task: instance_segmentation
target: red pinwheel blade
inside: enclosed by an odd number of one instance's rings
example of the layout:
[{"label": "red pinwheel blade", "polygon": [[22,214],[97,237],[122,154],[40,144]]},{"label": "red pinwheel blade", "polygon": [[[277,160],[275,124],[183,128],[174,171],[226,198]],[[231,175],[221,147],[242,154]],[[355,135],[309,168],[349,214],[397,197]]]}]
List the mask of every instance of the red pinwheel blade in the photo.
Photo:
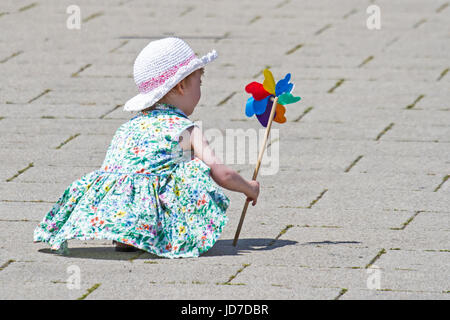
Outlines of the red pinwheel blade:
[{"label": "red pinwheel blade", "polygon": [[261,83],[255,82],[251,82],[245,87],[245,91],[251,94],[256,101],[261,100],[267,97],[270,93],[266,91]]}]

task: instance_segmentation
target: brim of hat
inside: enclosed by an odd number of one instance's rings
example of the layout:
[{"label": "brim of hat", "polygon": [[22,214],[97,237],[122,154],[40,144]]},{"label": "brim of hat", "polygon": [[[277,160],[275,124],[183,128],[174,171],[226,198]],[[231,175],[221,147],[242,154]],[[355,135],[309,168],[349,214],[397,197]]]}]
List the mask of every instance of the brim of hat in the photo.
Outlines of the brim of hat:
[{"label": "brim of hat", "polygon": [[162,85],[147,93],[142,93],[137,95],[126,102],[124,106],[124,110],[130,112],[143,110],[153,105],[158,101],[174,87],[179,82],[193,72],[205,66],[209,63],[215,60],[218,56],[216,50],[212,50],[212,51],[205,55],[200,58],[196,58],[192,60],[186,65],[180,68],[176,73],[176,74],[169,79]]}]

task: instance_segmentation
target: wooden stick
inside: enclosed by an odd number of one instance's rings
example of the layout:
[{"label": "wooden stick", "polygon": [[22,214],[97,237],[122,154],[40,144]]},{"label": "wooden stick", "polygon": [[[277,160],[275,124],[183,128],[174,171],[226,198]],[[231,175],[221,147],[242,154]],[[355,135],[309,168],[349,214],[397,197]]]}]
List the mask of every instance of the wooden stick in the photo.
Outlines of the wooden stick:
[{"label": "wooden stick", "polygon": [[[256,180],[262,160],[264,153],[264,152],[270,131],[272,123],[275,113],[278,97],[275,97],[275,98],[273,102],[271,111],[266,129],[265,135],[264,139],[263,144],[260,150],[256,166],[253,175],[252,180]],[[239,236],[243,223],[248,206],[250,201],[246,200],[237,229],[235,235],[233,243],[233,246],[236,246]]]}]

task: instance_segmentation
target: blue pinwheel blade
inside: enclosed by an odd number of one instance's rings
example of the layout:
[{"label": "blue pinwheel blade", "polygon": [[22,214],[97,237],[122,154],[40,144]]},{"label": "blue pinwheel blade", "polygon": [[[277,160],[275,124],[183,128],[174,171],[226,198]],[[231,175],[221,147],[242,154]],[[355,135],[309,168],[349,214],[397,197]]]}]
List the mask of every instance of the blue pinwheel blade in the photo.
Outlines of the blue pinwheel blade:
[{"label": "blue pinwheel blade", "polygon": [[261,100],[255,100],[253,104],[253,109],[255,114],[258,115],[259,115],[265,112],[268,103],[268,99],[272,96],[270,95],[265,98]]},{"label": "blue pinwheel blade", "polygon": [[276,85],[275,92],[276,96],[279,96],[284,93],[288,93],[292,91],[293,87],[293,83],[289,83],[291,76],[291,75],[289,72],[285,77],[285,78],[278,81]]},{"label": "blue pinwheel blade", "polygon": [[251,117],[255,114],[253,106],[254,101],[255,101],[253,97],[249,97],[247,101],[245,111],[245,113],[247,117]]}]

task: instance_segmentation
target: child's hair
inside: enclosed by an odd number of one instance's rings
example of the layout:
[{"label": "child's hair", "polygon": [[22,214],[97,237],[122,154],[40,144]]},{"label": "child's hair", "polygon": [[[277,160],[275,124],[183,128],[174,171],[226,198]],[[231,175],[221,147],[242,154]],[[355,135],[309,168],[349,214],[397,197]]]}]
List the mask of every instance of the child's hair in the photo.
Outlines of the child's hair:
[{"label": "child's hair", "polygon": [[196,70],[190,74],[185,78],[184,79],[189,85],[190,79],[196,72],[201,72],[202,75],[204,72],[204,67],[201,68]]},{"label": "child's hair", "polygon": [[[201,72],[201,74],[204,74],[204,67],[203,67],[196,70],[180,81],[186,81],[186,83],[188,86],[190,82],[190,78],[197,72]],[[165,96],[160,99],[160,100],[167,96],[168,95],[173,94],[174,88],[173,88],[168,92],[167,92]],[[154,105],[151,106],[143,110],[144,111],[148,111],[152,109],[153,109]]]}]

